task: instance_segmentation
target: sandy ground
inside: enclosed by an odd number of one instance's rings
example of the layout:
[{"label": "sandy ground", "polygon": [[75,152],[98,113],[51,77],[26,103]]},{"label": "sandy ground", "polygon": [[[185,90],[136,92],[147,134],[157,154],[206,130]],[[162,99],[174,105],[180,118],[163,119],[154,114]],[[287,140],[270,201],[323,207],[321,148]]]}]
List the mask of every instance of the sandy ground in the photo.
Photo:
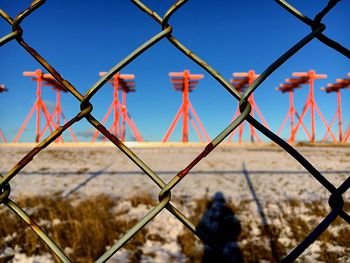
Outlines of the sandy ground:
[{"label": "sandy ground", "polygon": [[[199,199],[206,195],[212,196],[217,192],[222,192],[227,199],[234,203],[245,201],[252,202],[252,212],[259,222],[259,215],[256,203],[267,209],[269,206],[273,211],[274,205],[286,200],[296,199],[301,200],[328,200],[329,192],[295,160],[286,152],[275,146],[251,146],[219,147],[197,165],[172,191],[172,199],[177,200],[190,200]],[[15,199],[23,196],[60,194],[65,197],[83,198],[88,196],[106,194],[127,200],[136,195],[149,192],[156,199],[160,190],[154,182],[138,168],[135,164],[116,148],[112,147],[58,147],[50,146],[35,157],[11,182],[11,197]],[[132,147],[133,152],[143,160],[163,181],[168,182],[203,150],[202,146],[191,145],[190,147]],[[296,147],[334,186],[338,187],[344,180],[350,176],[350,147],[305,147]],[[1,173],[5,174],[31,149],[24,146],[14,147],[0,146],[0,155]],[[181,231],[182,227],[172,215],[163,211],[150,225],[151,230],[156,232]],[[169,260],[169,255],[176,256],[179,249],[174,236],[167,247],[161,246],[167,256],[159,256],[159,260],[154,260],[150,262],[162,262]],[[139,219],[150,209],[142,208],[133,212]],[[180,207],[185,214],[191,214],[191,205]],[[151,250],[155,245],[151,243],[145,243],[144,251]],[[305,260],[315,260],[312,248],[308,252],[311,256]],[[121,250],[115,260],[119,260],[124,257],[125,253]],[[344,196],[344,200],[350,200],[350,190]],[[48,262],[47,258],[36,262]],[[14,262],[27,262],[20,259]],[[167,225],[171,225],[171,229],[166,229]],[[176,258],[178,262],[183,262],[180,258]]]}]

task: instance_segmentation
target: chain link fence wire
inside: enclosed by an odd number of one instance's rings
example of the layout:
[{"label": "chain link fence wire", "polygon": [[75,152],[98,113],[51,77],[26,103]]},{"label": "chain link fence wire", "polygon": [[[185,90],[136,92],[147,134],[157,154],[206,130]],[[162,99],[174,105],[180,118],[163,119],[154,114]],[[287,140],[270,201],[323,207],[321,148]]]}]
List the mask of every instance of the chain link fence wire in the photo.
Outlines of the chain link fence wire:
[{"label": "chain link fence wire", "polygon": [[[299,41],[269,66],[249,87],[243,94],[239,94],[226,79],[221,76],[218,72],[176,39],[172,32],[172,27],[169,23],[171,16],[185,4],[187,0],[178,0],[162,17],[139,0],[131,0],[137,7],[162,27],[160,32],[141,45],[112,68],[91,87],[86,94],[81,94],[70,82],[66,80],[33,48],[23,39],[23,31],[20,25],[27,17],[44,4],[46,0],[34,0],[30,6],[14,18],[10,17],[4,10],[0,9],[0,16],[12,27],[12,32],[0,38],[0,47],[11,41],[16,41],[80,102],[80,112],[65,124],[59,127],[28,153],[4,175],[0,175],[0,203],[5,205],[26,223],[62,262],[72,262],[55,242],[29,217],[27,213],[10,198],[11,189],[10,182],[37,154],[53,142],[66,130],[75,123],[84,118],[94,127],[105,136],[117,147],[160,188],[159,197],[159,203],[154,207],[119,240],[104,253],[96,262],[105,262],[110,258],[165,208],[170,212],[199,238],[219,253],[222,249],[203,233],[175,207],[171,203],[171,191],[190,171],[231,133],[235,129],[245,120],[291,155],[296,160],[329,192],[329,204],[331,211],[311,233],[281,261],[290,263],[299,257],[328,227],[338,216],[350,224],[350,215],[344,211],[344,201],[342,195],[350,188],[350,176],[337,188],[330,182],[307,160],[294,148],[250,115],[251,108],[248,99],[264,80],[291,57],[315,38],[350,59],[350,51],[324,34],[326,27],[322,20],[340,0],[330,0],[326,6],[312,19],[305,15],[285,0],[275,0],[281,7],[311,28],[311,32]],[[105,83],[141,54],[163,39],[167,39],[171,44],[189,58],[199,65],[206,71],[239,102],[241,114],[208,144],[203,151],[182,170],[175,175],[170,182],[166,183],[138,157],[135,153],[112,134],[92,115],[93,106],[90,102],[91,98],[98,92]]]}]

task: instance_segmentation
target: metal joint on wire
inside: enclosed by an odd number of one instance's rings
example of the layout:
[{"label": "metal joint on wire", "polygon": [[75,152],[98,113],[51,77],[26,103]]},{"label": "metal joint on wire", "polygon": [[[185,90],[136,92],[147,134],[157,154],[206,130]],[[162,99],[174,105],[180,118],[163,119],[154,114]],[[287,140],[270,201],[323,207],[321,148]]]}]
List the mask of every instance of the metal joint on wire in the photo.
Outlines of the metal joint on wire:
[{"label": "metal joint on wire", "polygon": [[18,15],[17,16],[13,21],[12,26],[13,31],[17,30],[24,19],[30,15],[33,12],[41,6],[47,1],[45,0],[34,0],[29,7]]},{"label": "metal joint on wire", "polygon": [[80,104],[80,108],[83,113],[84,111],[84,116],[85,116],[92,112],[93,108],[93,106],[86,97],[84,97]]},{"label": "metal joint on wire", "polygon": [[[0,204],[5,203],[8,199],[9,196],[11,192],[11,188],[9,184],[9,183],[6,184],[0,187]],[[2,179],[2,176],[1,177]]]},{"label": "metal joint on wire", "polygon": [[162,201],[166,198],[168,198],[169,202],[168,200],[169,203],[171,199],[171,188],[170,190],[167,186],[169,185],[166,185],[160,192],[158,196],[158,200],[161,202]]},{"label": "metal joint on wire", "polygon": [[[341,1],[339,0],[330,0],[327,5],[320,13],[315,16],[315,20],[313,20],[308,17],[301,12],[285,0],[275,0],[276,2],[290,13],[303,22],[311,27],[316,26],[315,22],[319,21],[320,22],[325,15],[338,3]],[[316,38],[326,45],[337,51],[349,59],[350,59],[350,50],[345,47],[342,45],[323,34],[319,34]]]},{"label": "metal joint on wire", "polygon": [[248,100],[249,96],[245,98],[242,97],[242,98],[239,102],[240,105],[239,106],[240,112],[243,113],[247,108],[249,104],[248,112],[247,115],[249,115],[251,111],[251,106]]},{"label": "metal joint on wire", "polygon": [[332,194],[331,194],[329,198],[328,203],[332,209],[337,208],[340,206],[341,208],[339,209],[342,209],[344,204],[344,201],[341,195],[340,195],[336,192]]}]

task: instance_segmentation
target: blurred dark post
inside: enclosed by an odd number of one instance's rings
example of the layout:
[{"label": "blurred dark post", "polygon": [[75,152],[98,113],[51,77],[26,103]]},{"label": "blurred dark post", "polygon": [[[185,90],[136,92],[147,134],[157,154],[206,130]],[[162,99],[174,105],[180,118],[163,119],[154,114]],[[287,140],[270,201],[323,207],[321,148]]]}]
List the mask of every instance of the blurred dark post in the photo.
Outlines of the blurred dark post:
[{"label": "blurred dark post", "polygon": [[241,225],[239,220],[235,216],[231,208],[227,206],[223,193],[217,192],[214,196],[211,204],[205,212],[197,227],[197,229],[201,230],[219,246],[222,248],[222,254],[220,254],[209,247],[205,245],[204,254],[202,260],[203,263],[216,262],[221,262],[234,263],[243,262],[242,254],[237,243],[238,237],[241,232]]}]

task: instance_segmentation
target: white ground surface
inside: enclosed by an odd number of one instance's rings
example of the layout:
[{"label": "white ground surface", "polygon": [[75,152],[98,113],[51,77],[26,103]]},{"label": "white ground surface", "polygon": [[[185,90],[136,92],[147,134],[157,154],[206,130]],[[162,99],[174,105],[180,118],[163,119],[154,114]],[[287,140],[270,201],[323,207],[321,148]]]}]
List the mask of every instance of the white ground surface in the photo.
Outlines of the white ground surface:
[{"label": "white ground surface", "polygon": [[[206,193],[212,196],[219,191],[223,193],[227,199],[234,203],[238,203],[243,200],[251,201],[252,213],[257,215],[255,220],[259,222],[259,216],[256,205],[256,198],[265,207],[269,207],[273,210],[279,202],[291,199],[308,200],[328,200],[329,192],[295,160],[287,153],[275,146],[253,146],[219,147],[197,165],[175,188],[172,192],[173,199],[192,200],[202,198]],[[21,196],[36,195],[49,195],[55,193],[60,193],[64,196],[75,196],[79,198],[93,195],[106,194],[127,199],[140,194],[147,192],[156,198],[160,190],[138,167],[116,148],[110,147],[58,147],[50,146],[41,152],[17,175],[11,181],[11,197],[15,199]],[[202,151],[204,147],[185,147],[131,148],[135,153],[154,171],[167,183],[172,178]],[[334,186],[338,187],[350,174],[350,147],[330,147],[297,147],[298,151],[318,169]],[[144,253],[157,249],[156,257],[150,262],[166,262],[171,259],[182,263],[176,238],[177,233],[184,227],[171,215],[164,211],[151,223],[149,230],[156,233],[164,231],[169,234],[167,244],[155,244],[151,241],[146,243],[144,247]],[[11,147],[1,146],[0,151],[1,174],[5,174],[31,149],[24,147]],[[25,258],[21,255],[16,255],[18,262],[49,262],[47,257],[32,259]],[[315,254],[319,248],[316,242],[306,253],[309,257],[307,262],[316,261]],[[149,209],[141,207],[133,211],[134,215],[139,218],[146,214]],[[191,204],[181,207],[181,211],[185,214],[191,213]],[[126,252],[120,251],[114,259],[121,259],[126,256]],[[344,200],[350,200],[350,190],[344,196]]]},{"label": "white ground surface", "polygon": [[[202,197],[208,188],[210,194],[220,191],[233,200],[248,199],[253,198],[245,174],[249,177],[259,199],[263,200],[279,200],[287,198],[318,199],[328,198],[330,193],[292,157],[281,149],[273,146],[263,146],[228,147],[224,146],[216,149],[195,167],[173,191],[173,197],[190,196],[194,198]],[[127,197],[139,191],[146,191],[158,196],[159,188],[136,165],[117,149],[112,147],[56,148],[50,146],[35,157],[11,182],[12,191],[11,196],[15,197],[23,194],[32,195],[60,192],[64,195],[92,195],[104,193],[119,197]],[[166,182],[170,181],[174,176],[202,151],[203,147],[171,147],[169,148],[131,148],[135,153],[154,171]],[[327,179],[337,187],[350,175],[350,147],[297,147],[298,151],[304,155]],[[30,148],[14,147],[0,147],[0,155],[1,173],[4,174],[9,170],[28,152]]]}]

